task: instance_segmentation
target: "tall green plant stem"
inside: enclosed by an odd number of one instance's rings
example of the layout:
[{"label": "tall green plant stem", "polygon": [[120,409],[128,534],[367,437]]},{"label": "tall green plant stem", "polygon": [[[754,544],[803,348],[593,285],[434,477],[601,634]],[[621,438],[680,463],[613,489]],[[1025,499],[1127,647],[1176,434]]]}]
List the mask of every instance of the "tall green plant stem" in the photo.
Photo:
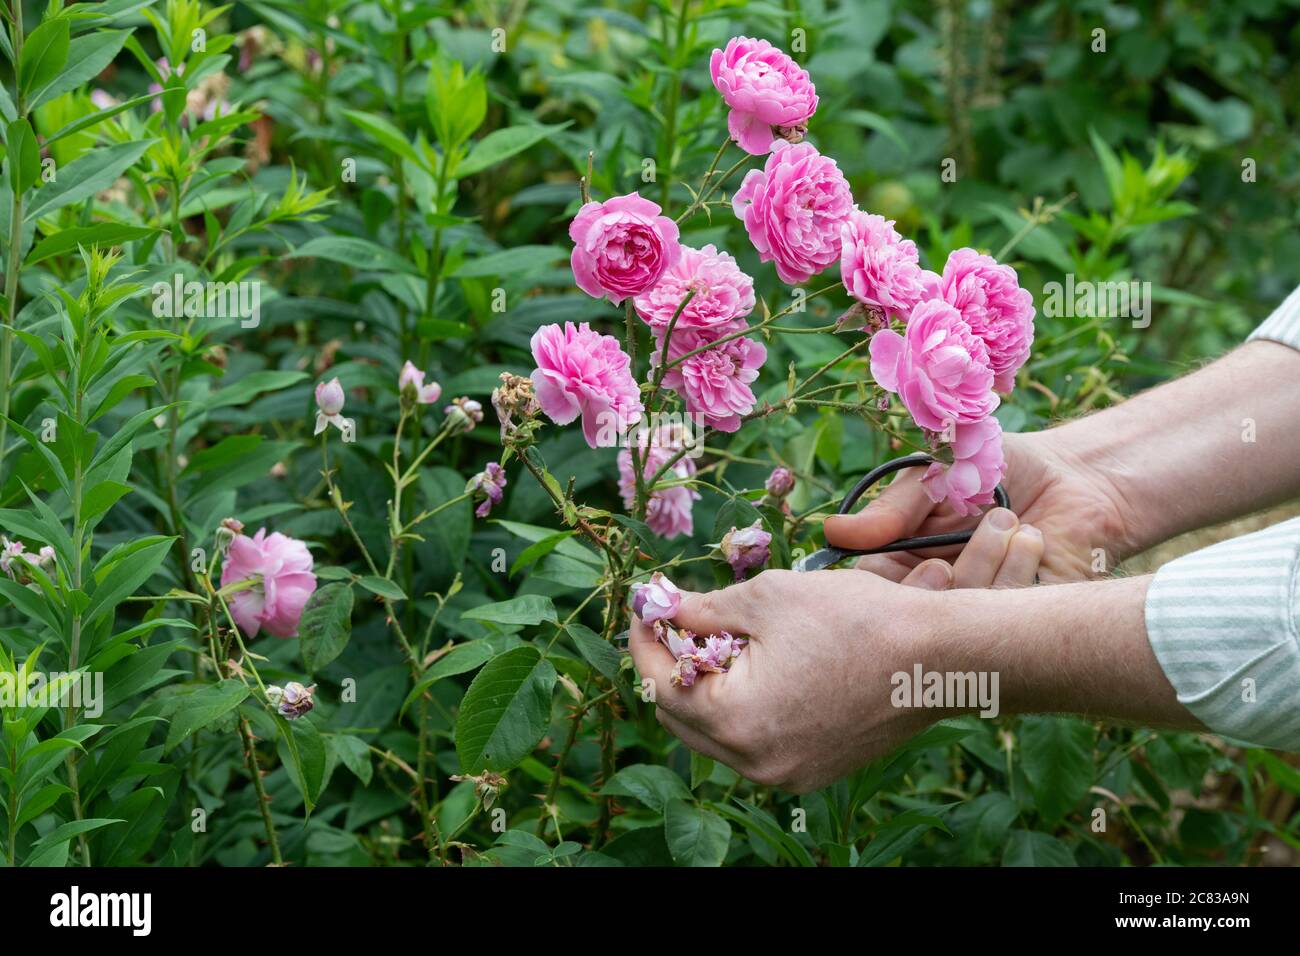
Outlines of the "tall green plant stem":
[{"label": "tall green plant stem", "polygon": [[[17,322],[20,289],[18,279],[21,266],[21,252],[23,221],[23,198],[21,190],[13,190],[11,196],[9,245],[5,277],[5,295],[8,311],[6,327],[0,330],[0,482],[3,482],[3,464],[6,450],[8,417],[10,409],[13,332]],[[22,0],[13,0],[10,4],[13,20],[12,44],[15,64],[20,62],[24,39]],[[14,102],[18,119],[26,117],[26,107],[22,90],[16,74]]]},{"label": "tall green plant stem", "polygon": [[276,830],[270,810],[270,802],[265,788],[256,754],[253,736],[247,718],[241,715],[238,726],[250,775],[253,782],[260,810],[272,855],[273,865],[283,866],[283,860]]},{"label": "tall green plant stem", "polygon": [[680,62],[684,45],[688,20],[689,0],[681,0],[678,13],[676,34],[673,49],[673,58],[674,66],[668,91],[668,101],[665,111],[665,125],[664,160],[661,164],[662,205],[666,206],[669,200],[675,165],[677,115],[679,106],[681,86]]}]

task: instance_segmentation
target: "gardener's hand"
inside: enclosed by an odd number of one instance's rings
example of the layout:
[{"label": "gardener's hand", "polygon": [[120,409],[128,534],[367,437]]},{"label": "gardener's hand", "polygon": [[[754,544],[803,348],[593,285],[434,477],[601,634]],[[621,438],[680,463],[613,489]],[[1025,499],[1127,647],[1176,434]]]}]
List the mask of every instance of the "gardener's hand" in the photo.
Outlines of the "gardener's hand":
[{"label": "gardener's hand", "polygon": [[[1003,438],[1008,471],[1004,482],[1018,523],[1001,508],[986,514],[976,535],[954,560],[954,587],[982,587],[1029,583],[1022,573],[1037,549],[1041,558],[1040,578],[1044,583],[1079,580],[1111,571],[1118,558],[1114,545],[1125,533],[1119,497],[1104,476],[1064,450],[1051,431],[1032,434],[1008,434]],[[827,517],[824,527],[828,544],[857,550],[877,547],[903,536],[944,533],[971,527],[980,519],[958,516],[945,504],[936,505],[926,496],[920,481],[923,468],[905,470],[874,502],[853,515]],[[867,556],[857,566],[898,582],[927,556],[953,557],[957,549]],[[1005,553],[1007,568],[993,562],[999,546]],[[1039,532],[1037,539],[1023,528],[1027,525]]]}]

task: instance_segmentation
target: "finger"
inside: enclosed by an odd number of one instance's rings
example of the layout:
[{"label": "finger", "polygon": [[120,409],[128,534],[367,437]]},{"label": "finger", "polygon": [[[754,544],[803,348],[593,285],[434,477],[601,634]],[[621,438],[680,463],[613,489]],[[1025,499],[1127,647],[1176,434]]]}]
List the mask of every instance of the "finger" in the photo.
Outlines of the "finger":
[{"label": "finger", "polygon": [[896,583],[901,583],[920,561],[918,557],[905,552],[895,552],[897,553],[868,555],[859,558],[855,565],[857,569],[869,572]]},{"label": "finger", "polygon": [[720,761],[739,773],[738,767],[743,765],[742,759],[733,751],[723,746],[705,734],[691,727],[671,713],[661,709],[656,710],[656,716],[661,725],[681,741],[690,749],[704,756]]},{"label": "finger", "polygon": [[1012,588],[1025,587],[1033,584],[1044,552],[1044,537],[1038,529],[1030,525],[1021,525],[1011,539],[1006,555],[992,585],[996,588]]},{"label": "finger", "polygon": [[936,506],[926,495],[920,480],[923,470],[918,468],[904,470],[873,502],[854,514],[829,516],[825,519],[824,530],[828,544],[837,547],[856,550],[876,548],[913,533]]},{"label": "finger", "polygon": [[1011,539],[1019,524],[1017,516],[1007,508],[996,508],[987,513],[954,563],[954,588],[985,588],[990,586],[1006,555]]},{"label": "finger", "polygon": [[678,611],[673,617],[673,623],[680,628],[685,628],[701,635],[717,634],[724,630],[734,634],[748,634],[753,630],[749,597],[752,590],[752,580],[709,592],[682,592],[683,597]]},{"label": "finger", "polygon": [[653,698],[659,707],[681,715],[685,720],[694,717],[695,706],[689,691],[672,683],[671,678],[676,661],[673,655],[655,635],[653,629],[633,617],[629,635],[629,650],[641,679],[652,681]]},{"label": "finger", "polygon": [[937,558],[924,561],[911,571],[901,582],[904,585],[935,591],[947,590],[952,584],[954,577],[953,567],[945,561]]}]

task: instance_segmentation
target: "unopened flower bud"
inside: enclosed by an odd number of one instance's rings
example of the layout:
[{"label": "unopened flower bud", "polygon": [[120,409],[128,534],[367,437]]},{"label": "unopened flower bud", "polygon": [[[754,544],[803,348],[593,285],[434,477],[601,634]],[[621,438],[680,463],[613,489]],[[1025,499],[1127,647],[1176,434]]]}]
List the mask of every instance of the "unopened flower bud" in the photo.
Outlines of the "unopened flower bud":
[{"label": "unopened flower bud", "polygon": [[469,432],[483,419],[482,405],[478,401],[464,397],[459,397],[453,400],[453,404],[445,407],[449,427],[456,432]]},{"label": "unopened flower bud", "polygon": [[772,498],[779,499],[786,497],[794,489],[796,482],[795,477],[791,471],[784,467],[777,467],[772,471],[765,484],[766,491]]}]

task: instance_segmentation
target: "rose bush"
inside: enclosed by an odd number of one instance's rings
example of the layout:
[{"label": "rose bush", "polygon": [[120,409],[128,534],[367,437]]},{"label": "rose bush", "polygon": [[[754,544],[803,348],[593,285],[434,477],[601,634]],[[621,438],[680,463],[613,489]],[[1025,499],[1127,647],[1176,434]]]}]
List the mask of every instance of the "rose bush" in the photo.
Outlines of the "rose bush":
[{"label": "rose bush", "polygon": [[[0,413],[0,691],[51,674],[50,707],[0,692],[0,849],[7,864],[609,865],[1250,862],[1297,839],[1285,803],[1295,770],[1274,755],[1217,741],[1046,717],[951,720],[826,790],[794,798],[692,753],[656,723],[652,696],[619,641],[633,613],[655,626],[685,693],[706,693],[746,651],[745,634],[692,632],[673,623],[682,596],[789,565],[823,540],[819,523],[866,468],[912,450],[933,452],[923,488],[960,515],[987,506],[1014,433],[1115,400],[1184,360],[1221,350],[1248,322],[1224,300],[1268,298],[1242,263],[1285,254],[1295,203],[1223,200],[1197,214],[1181,195],[1228,196],[1246,143],[1261,157],[1291,148],[1236,118],[1247,95],[1264,116],[1285,116],[1286,56],[1260,60],[1273,84],[1224,82],[1233,97],[1207,107],[1201,85],[1226,67],[1197,47],[1197,35],[1286,34],[1259,12],[1184,10],[1164,85],[1097,78],[1062,54],[1045,77],[1041,50],[1078,46],[1077,26],[1025,19],[1007,51],[987,46],[1007,25],[938,17],[926,3],[845,4],[826,16],[690,2],[629,17],[612,2],[588,10],[543,0],[490,25],[477,12],[402,1],[210,5],[192,0],[9,9],[5,89]],[[1044,314],[1050,282],[1130,276],[1164,274],[1173,333],[1144,338],[1125,321]],[[79,676],[103,675],[101,700],[65,695]],[[1111,122],[1094,100],[1120,91],[1129,122]],[[1109,832],[1089,827],[1099,805],[1112,814]],[[979,67],[957,54],[979,39]]]}]

